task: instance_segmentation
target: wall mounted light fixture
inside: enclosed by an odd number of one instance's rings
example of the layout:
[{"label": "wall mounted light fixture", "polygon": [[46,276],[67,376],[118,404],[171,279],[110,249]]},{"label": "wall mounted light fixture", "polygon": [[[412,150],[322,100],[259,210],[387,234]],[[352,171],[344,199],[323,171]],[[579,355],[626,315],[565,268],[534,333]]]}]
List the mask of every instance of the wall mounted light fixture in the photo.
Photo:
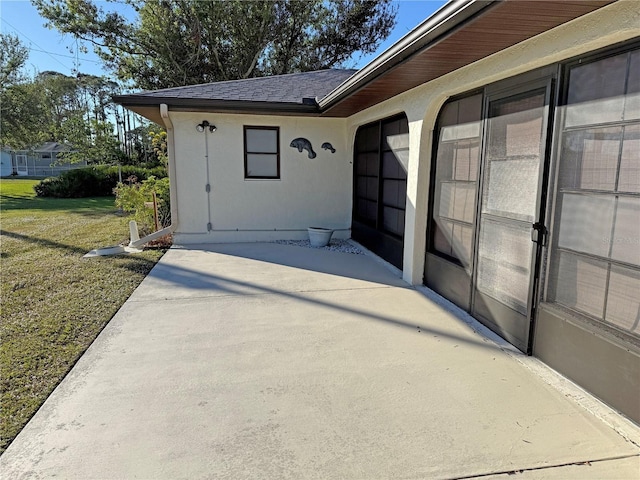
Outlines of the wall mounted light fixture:
[{"label": "wall mounted light fixture", "polygon": [[196,130],[199,132],[204,132],[207,127],[209,131],[210,132],[214,132],[218,129],[217,128],[216,126],[211,124],[206,120],[204,120],[204,121],[196,126]]}]

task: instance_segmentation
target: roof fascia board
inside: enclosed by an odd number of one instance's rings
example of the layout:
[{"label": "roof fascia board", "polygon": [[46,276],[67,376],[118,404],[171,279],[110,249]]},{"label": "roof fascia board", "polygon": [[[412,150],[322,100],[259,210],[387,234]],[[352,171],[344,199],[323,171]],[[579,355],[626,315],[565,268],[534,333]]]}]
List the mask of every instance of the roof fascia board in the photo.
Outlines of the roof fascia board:
[{"label": "roof fascia board", "polygon": [[170,110],[187,109],[195,111],[211,110],[212,109],[223,111],[240,111],[238,110],[265,112],[283,112],[307,114],[319,114],[320,112],[317,105],[310,105],[294,103],[270,102],[245,101],[231,100],[220,100],[189,98],[167,98],[138,95],[113,96],[113,101],[125,107],[134,106],[149,106],[163,104],[167,104]]},{"label": "roof fascia board", "polygon": [[496,3],[496,0],[455,0],[446,4],[434,14],[356,73],[319,101],[320,110],[324,111],[407,59],[411,56],[454,28],[471,18],[490,5]]}]

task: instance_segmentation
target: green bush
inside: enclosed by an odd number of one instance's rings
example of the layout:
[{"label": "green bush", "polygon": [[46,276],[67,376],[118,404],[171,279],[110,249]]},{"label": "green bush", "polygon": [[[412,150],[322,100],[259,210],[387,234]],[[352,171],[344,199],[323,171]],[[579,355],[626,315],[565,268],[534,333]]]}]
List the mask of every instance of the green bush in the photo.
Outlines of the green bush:
[{"label": "green bush", "polygon": [[155,191],[158,210],[158,221],[160,229],[171,225],[170,208],[170,201],[169,178],[164,178],[158,179],[152,175],[149,178],[141,182],[133,181],[118,184],[115,190],[116,198],[116,206],[123,209],[126,212],[133,214],[133,218],[138,224],[139,231],[141,235],[146,235],[155,231],[154,210],[150,203],[153,202],[153,194]]},{"label": "green bush", "polygon": [[[114,190],[119,182],[119,170],[117,166],[96,166],[92,167],[71,170],[64,172],[57,177],[46,178],[34,187],[37,196],[42,197],[73,198],[114,195]],[[135,177],[134,182],[152,177],[163,178],[167,176],[166,167],[144,168],[133,166],[121,166],[121,173],[123,181]]]}]

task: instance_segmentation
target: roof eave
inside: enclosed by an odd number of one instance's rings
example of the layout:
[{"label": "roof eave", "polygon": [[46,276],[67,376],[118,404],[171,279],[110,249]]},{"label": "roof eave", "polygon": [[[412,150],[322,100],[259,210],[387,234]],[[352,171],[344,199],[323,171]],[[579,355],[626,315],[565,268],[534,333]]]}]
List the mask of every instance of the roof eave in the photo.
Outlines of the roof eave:
[{"label": "roof eave", "polygon": [[113,101],[125,107],[139,107],[166,104],[172,111],[203,111],[214,112],[259,113],[282,113],[316,115],[321,113],[317,104],[307,104],[280,102],[265,102],[246,100],[222,100],[195,98],[155,97],[157,96],[133,95],[114,96]]},{"label": "roof eave", "polygon": [[409,58],[418,51],[427,46],[435,40],[476,15],[498,0],[452,0],[401,39],[319,101],[319,105],[321,112],[326,110],[354,92]]}]

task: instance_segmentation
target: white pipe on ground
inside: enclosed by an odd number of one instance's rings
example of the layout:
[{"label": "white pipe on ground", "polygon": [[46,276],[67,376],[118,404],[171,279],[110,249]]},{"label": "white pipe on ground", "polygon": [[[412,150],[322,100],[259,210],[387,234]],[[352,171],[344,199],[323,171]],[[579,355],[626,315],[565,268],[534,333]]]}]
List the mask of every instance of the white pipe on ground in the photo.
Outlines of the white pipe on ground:
[{"label": "white pipe on ground", "polygon": [[140,240],[139,234],[137,226],[137,222],[133,220],[132,219],[129,223],[130,237],[130,245],[132,243]]},{"label": "white pipe on ground", "polygon": [[140,239],[138,236],[137,225],[133,220],[130,224],[130,229],[132,228],[131,223],[135,224],[135,236],[139,238],[134,241],[133,236],[129,244],[129,247],[136,248],[142,248],[145,244],[169,234],[175,230],[173,225],[170,226],[155,232]]}]

